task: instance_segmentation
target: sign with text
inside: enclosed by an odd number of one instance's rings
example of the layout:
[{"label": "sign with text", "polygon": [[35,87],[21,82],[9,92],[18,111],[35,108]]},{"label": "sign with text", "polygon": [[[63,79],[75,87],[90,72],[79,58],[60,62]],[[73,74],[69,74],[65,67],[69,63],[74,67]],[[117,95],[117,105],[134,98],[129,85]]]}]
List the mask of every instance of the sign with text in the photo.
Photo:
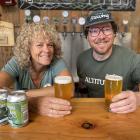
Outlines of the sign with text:
[{"label": "sign with text", "polygon": [[51,10],[95,10],[106,9],[114,11],[133,11],[135,10],[136,0],[18,0],[19,4],[19,8],[24,9],[35,9],[42,10],[46,9]]}]

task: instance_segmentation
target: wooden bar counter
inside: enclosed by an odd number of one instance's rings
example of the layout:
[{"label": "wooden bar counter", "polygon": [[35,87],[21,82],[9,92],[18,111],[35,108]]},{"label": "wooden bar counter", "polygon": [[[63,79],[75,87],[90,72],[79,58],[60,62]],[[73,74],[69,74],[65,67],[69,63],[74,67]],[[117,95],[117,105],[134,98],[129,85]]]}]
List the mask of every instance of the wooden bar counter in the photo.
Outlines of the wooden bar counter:
[{"label": "wooden bar counter", "polygon": [[[40,116],[36,114],[30,114],[30,121],[28,125],[24,127],[20,128],[12,128],[8,125],[2,126],[0,126],[0,140],[140,140],[140,108],[137,109],[134,113],[124,114],[117,114],[111,113],[106,111],[104,103],[104,99],[82,98],[74,98],[76,99],[72,99],[73,110],[71,115],[66,116],[62,118],[52,118],[45,116]],[[88,129],[82,127],[82,124],[87,122],[93,125]]]}]

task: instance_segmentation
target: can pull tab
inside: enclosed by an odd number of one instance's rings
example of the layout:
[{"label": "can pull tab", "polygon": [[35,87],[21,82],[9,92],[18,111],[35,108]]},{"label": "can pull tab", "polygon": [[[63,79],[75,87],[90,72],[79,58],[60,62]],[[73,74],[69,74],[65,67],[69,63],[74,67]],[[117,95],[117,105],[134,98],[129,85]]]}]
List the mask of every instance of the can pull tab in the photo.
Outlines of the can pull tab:
[{"label": "can pull tab", "polygon": [[[4,89],[8,91],[8,94],[11,94],[12,91],[13,90],[7,87],[2,87],[2,89]],[[0,86],[0,88],[1,88],[1,87]]]}]

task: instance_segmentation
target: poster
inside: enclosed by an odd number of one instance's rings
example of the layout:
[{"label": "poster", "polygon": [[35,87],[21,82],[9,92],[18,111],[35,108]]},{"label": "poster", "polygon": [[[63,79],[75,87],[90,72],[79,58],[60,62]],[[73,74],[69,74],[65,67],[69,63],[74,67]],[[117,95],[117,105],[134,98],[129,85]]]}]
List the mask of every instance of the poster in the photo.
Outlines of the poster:
[{"label": "poster", "polygon": [[135,10],[136,0],[19,0],[19,8],[24,9],[31,9],[36,10],[34,9],[43,10],[45,9],[50,10],[95,10],[106,9],[114,11],[133,11]]}]

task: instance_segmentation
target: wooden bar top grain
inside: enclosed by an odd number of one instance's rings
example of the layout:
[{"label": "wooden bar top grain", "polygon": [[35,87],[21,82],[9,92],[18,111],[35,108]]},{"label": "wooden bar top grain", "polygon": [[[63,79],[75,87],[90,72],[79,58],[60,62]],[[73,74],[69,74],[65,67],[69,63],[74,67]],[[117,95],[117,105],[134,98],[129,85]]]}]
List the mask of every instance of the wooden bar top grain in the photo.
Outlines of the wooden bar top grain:
[{"label": "wooden bar top grain", "polygon": [[[2,126],[0,126],[0,140],[140,140],[140,108],[137,109],[134,113],[124,114],[117,114],[108,112],[105,108],[104,99],[100,98],[101,99],[94,98],[96,99],[90,98],[76,98],[71,101],[72,102],[73,110],[71,115],[66,116],[62,118],[52,118],[45,116],[40,116],[37,114],[30,114],[30,121],[28,125],[24,127],[20,128],[12,128],[8,125]],[[95,127],[88,129],[81,127],[84,122],[88,122],[94,125]]]}]

